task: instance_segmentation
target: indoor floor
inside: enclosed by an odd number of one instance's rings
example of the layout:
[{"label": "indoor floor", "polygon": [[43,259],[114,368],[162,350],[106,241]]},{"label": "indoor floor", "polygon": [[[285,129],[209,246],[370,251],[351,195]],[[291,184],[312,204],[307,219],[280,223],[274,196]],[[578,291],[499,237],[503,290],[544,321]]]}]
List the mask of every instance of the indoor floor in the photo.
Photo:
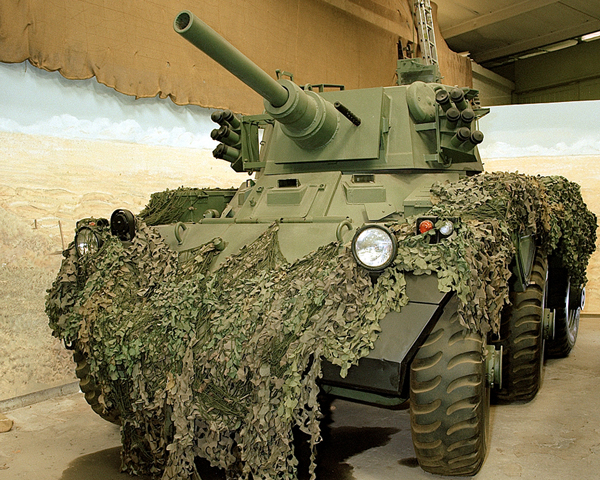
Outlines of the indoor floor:
[{"label": "indoor floor", "polygon": [[[487,459],[476,480],[527,479],[561,480],[574,478],[581,480],[598,478],[600,467],[600,346],[600,317],[587,317],[582,320],[577,346],[567,359],[546,361],[542,390],[533,401],[524,405],[493,406],[491,410],[491,442]],[[4,480],[24,479],[49,480],[126,480],[129,476],[119,473],[119,429],[94,414],[79,393],[4,412],[15,424],[10,432],[0,434],[0,478]],[[387,410],[338,400],[333,403],[333,419],[327,441],[320,446],[319,480],[411,480],[444,478],[423,472],[417,465],[412,448],[408,410]],[[221,472],[201,467],[201,479],[225,479]]]}]

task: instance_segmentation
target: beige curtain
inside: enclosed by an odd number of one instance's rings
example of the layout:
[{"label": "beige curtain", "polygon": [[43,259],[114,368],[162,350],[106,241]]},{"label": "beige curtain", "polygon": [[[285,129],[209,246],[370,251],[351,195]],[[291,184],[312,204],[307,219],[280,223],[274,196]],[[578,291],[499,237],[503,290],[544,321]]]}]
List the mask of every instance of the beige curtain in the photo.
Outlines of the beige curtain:
[{"label": "beige curtain", "polygon": [[[195,104],[207,107],[227,108],[244,113],[259,113],[262,109],[262,101],[259,96],[176,34],[172,27],[174,17],[182,9],[190,9],[271,75],[277,68],[294,73],[296,83],[323,83],[344,84],[348,89],[394,85],[399,37],[412,39],[413,27],[407,0],[126,0],[5,0],[0,3],[0,61],[12,63],[28,60],[35,66],[51,71],[57,70],[68,79],[83,79],[95,76],[98,81],[123,93],[140,97],[169,97],[177,104]],[[466,83],[452,80],[460,65],[445,73],[447,83]]]}]

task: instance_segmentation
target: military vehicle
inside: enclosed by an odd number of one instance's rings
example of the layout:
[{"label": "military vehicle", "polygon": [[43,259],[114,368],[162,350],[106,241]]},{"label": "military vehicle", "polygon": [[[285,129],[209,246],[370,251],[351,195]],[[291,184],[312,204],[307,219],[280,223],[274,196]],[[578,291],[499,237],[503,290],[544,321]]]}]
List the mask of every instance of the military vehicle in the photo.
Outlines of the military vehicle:
[{"label": "military vehicle", "polygon": [[[323,360],[317,381],[322,394],[389,407],[409,403],[413,443],[420,466],[428,472],[445,475],[474,475],[482,466],[488,449],[490,396],[505,402],[531,400],[539,389],[545,350],[557,356],[566,356],[575,342],[584,293],[581,280],[570,286],[570,271],[558,252],[548,258],[541,246],[541,233],[525,228],[506,233],[509,245],[501,245],[510,268],[503,278],[482,278],[500,271],[489,268],[466,273],[479,281],[482,291],[460,290],[442,267],[433,269],[430,257],[417,258],[420,252],[440,251],[437,262],[460,262],[452,254],[457,233],[480,227],[481,222],[465,220],[454,211],[446,215],[432,200],[432,185],[454,185],[484,177],[478,147],[484,136],[477,128],[478,120],[489,111],[477,105],[477,90],[442,85],[436,68],[412,60],[399,62],[399,85],[347,91],[340,85],[296,85],[288,75],[269,76],[192,13],[184,10],[175,19],[174,30],[211,57],[264,98],[264,114],[239,116],[229,111],[212,113],[218,126],[210,136],[220,142],[213,155],[229,162],[235,171],[255,174],[235,190],[186,189],[153,199],[141,216],[182,264],[208,244],[214,253],[206,264],[205,277],[230,267],[232,259],[276,225],[278,247],[286,262],[296,265],[326,245],[350,246],[353,269],[365,290],[387,281],[401,292],[406,304],[380,312],[373,342],[348,369],[341,360]],[[93,320],[80,315],[75,328],[89,324],[85,332],[58,333],[72,342],[85,396],[99,414],[118,423],[134,405],[116,405],[101,386],[125,377],[131,395],[141,388],[131,371],[119,371],[119,357],[97,358],[85,342],[94,332]],[[129,248],[141,234],[139,219],[126,210],[117,210],[109,220],[85,219],[78,224],[75,243],[65,255],[81,280],[69,280],[80,296],[93,290],[83,270],[102,274],[103,243],[114,237]],[[115,310],[124,317],[128,303],[111,303],[112,295],[103,294],[103,311]],[[485,244],[496,229],[493,217],[473,246]],[[391,271],[403,262],[407,264],[414,252],[414,266],[404,266],[403,285]],[[163,426],[155,427],[173,441],[173,425],[167,412]],[[267,282],[261,297],[268,298],[285,276]],[[465,322],[465,308],[472,308],[476,324]],[[372,305],[384,304],[386,286]],[[49,301],[49,314],[65,313]],[[125,346],[126,331],[113,333]],[[335,292],[329,292],[329,304],[337,308]],[[169,376],[164,388],[173,389],[176,382]],[[481,298],[487,297],[494,307],[484,308]],[[172,413],[176,403],[166,402],[165,410]],[[50,297],[64,299],[58,293],[60,281]],[[107,381],[99,377],[103,368],[110,373]],[[464,305],[467,297],[481,306]],[[303,295],[299,285],[294,302]],[[144,348],[136,342],[135,352]]]}]

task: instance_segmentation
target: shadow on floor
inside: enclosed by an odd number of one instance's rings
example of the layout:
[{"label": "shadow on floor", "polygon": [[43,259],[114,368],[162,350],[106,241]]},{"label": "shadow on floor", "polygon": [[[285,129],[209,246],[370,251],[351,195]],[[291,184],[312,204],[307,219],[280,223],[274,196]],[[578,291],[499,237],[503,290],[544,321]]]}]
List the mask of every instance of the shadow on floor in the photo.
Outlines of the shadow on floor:
[{"label": "shadow on floor", "polygon": [[[344,461],[353,456],[370,449],[386,445],[394,434],[400,430],[394,428],[372,427],[346,427],[324,429],[323,433],[324,441],[317,447],[318,454],[316,474],[319,480],[354,480],[353,467]],[[308,457],[299,456],[300,464],[298,480],[308,480]]]},{"label": "shadow on floor", "polygon": [[151,477],[145,476],[132,477],[127,474],[120,472],[121,459],[120,458],[120,447],[113,448],[82,456],[72,461],[62,475],[60,480],[125,480],[134,478],[137,480],[151,480]]},{"label": "shadow on floor", "polygon": [[[316,475],[319,480],[354,480],[353,467],[344,461],[353,456],[370,449],[386,445],[394,434],[398,432],[397,428],[355,427],[348,427],[330,428],[326,427],[323,431],[323,441],[317,448],[318,453]],[[299,461],[298,470],[298,480],[309,480],[309,472],[310,453],[306,436],[295,431],[295,441],[296,455]],[[203,480],[226,480],[225,473],[221,470],[210,467],[206,461],[199,459],[195,462]]]},{"label": "shadow on floor", "polygon": [[[344,461],[349,458],[369,449],[386,445],[390,440],[391,436],[398,432],[396,428],[354,427],[327,428],[323,433],[324,441],[318,446],[317,475],[318,480],[353,480],[353,467]],[[120,446],[80,457],[71,462],[68,468],[64,471],[60,480],[123,480],[131,478],[138,480],[150,480],[151,477],[144,476],[132,477],[120,472]],[[298,480],[308,480],[309,450],[305,442],[299,442],[297,449],[297,454],[299,461]],[[222,470],[210,467],[206,461],[198,460],[197,465],[202,480],[225,480],[225,475]]]}]

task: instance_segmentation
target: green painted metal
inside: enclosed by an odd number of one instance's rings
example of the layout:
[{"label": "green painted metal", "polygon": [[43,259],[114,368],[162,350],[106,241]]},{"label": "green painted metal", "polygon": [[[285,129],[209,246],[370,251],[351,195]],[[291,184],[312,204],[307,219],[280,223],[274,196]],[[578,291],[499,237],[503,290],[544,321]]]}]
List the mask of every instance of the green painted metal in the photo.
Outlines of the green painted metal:
[{"label": "green painted metal", "polygon": [[236,190],[232,189],[202,189],[198,190],[176,191],[175,194],[182,203],[181,209],[186,212],[178,219],[183,222],[196,222],[200,221],[207,216],[208,212],[214,217],[218,217],[235,195]]},{"label": "green painted metal", "polygon": [[536,249],[535,240],[534,235],[527,235],[519,236],[513,235],[513,242],[515,246],[515,259],[513,267],[514,279],[515,283],[513,289],[518,292],[524,292],[528,285],[534,262]]},{"label": "green painted metal", "polygon": [[387,407],[392,407],[401,405],[407,401],[408,399],[397,397],[381,395],[376,393],[329,385],[323,385],[322,388],[325,393],[337,397],[380,406]]},{"label": "green painted metal", "polygon": [[334,106],[312,91],[305,92],[290,80],[282,79],[277,82],[191,12],[186,10],[179,13],[174,22],[174,30],[216,61],[263,97],[266,111],[280,123],[285,135],[303,149],[314,149],[326,145],[336,134],[340,117]]},{"label": "green painted metal", "polygon": [[[266,175],[277,175],[303,172],[354,171],[446,170],[475,173],[483,170],[477,147],[484,137],[476,128],[478,119],[487,113],[488,109],[470,108],[470,102],[478,95],[476,90],[450,87],[434,82],[415,81],[409,85],[353,90],[346,90],[335,85],[336,90],[324,91],[329,85],[320,85],[317,92],[311,84],[301,88],[289,78],[273,79],[189,11],[183,11],[176,17],[174,25],[176,31],[264,97],[265,115],[242,117],[239,133],[222,129],[212,137],[224,142],[215,156],[229,160],[236,171],[260,171]],[[417,75],[421,70],[412,62],[407,62],[408,68],[416,71],[414,78],[437,79],[437,76]],[[440,93],[450,98],[451,109],[437,100]],[[259,145],[258,132],[264,129],[263,146]],[[234,143],[240,136],[241,150]]]},{"label": "green painted metal", "polygon": [[491,388],[495,388],[502,389],[502,363],[503,345],[486,345],[486,368],[487,380],[489,383]]},{"label": "green painted metal", "polygon": [[422,59],[404,59],[397,61],[397,81],[399,85],[409,85],[416,81],[422,81],[428,83],[436,83],[440,82],[441,78],[438,65],[426,65]]},{"label": "green painted metal", "polygon": [[203,51],[275,106],[280,107],[288,101],[288,91],[280,85],[233,46],[191,12],[186,10],[179,13],[174,21],[174,29],[191,43]]},{"label": "green painted metal", "polygon": [[[212,138],[223,143],[214,152],[215,156],[231,162],[233,170],[255,172],[255,179],[243,183],[217,219],[209,215],[188,224],[185,231],[179,226],[158,226],[158,230],[171,247],[185,257],[196,248],[219,236],[223,248],[210,268],[216,269],[227,258],[254,240],[274,222],[279,222],[278,241],[281,252],[288,261],[294,261],[331,242],[349,242],[357,229],[366,223],[399,221],[431,209],[430,186],[439,181],[457,181],[460,177],[481,172],[483,168],[477,147],[483,136],[477,129],[477,120],[488,111],[475,106],[476,90],[440,85],[437,69],[405,61],[403,78],[412,77],[410,84],[347,91],[341,85],[295,85],[292,73],[277,71],[277,80],[270,77],[189,11],[182,11],[175,20],[175,30],[264,97],[264,114],[239,116],[227,111],[212,117],[220,126],[211,133]],[[334,394],[355,400],[390,406],[401,404],[407,367],[419,342],[441,310],[445,296],[437,290],[437,277],[424,275],[418,278],[406,277],[411,303],[399,312],[391,312],[382,323],[383,332],[371,354],[343,381],[335,370],[325,374],[323,387]]]}]

